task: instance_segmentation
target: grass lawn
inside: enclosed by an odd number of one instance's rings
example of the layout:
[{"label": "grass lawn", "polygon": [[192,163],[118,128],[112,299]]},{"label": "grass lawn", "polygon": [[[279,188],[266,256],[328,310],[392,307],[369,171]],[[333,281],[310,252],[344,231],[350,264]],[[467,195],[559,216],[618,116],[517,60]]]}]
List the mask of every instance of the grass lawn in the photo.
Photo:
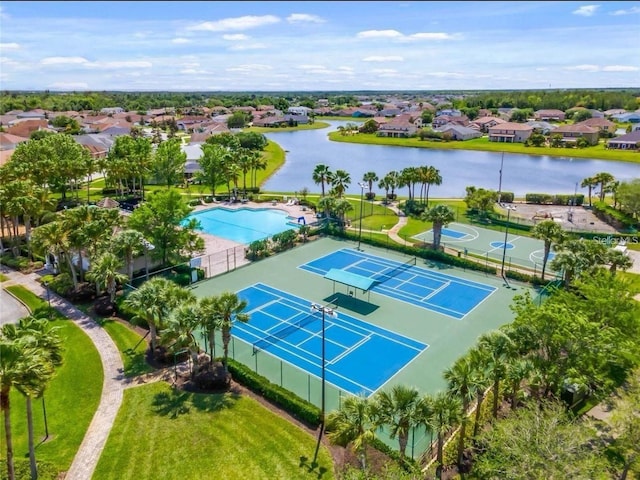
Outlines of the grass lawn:
[{"label": "grass lawn", "polygon": [[0,273],[0,283],[3,282],[7,281],[10,278],[5,275]]},{"label": "grass lawn", "polygon": [[631,289],[636,293],[640,293],[640,274],[637,274],[628,272],[624,272],[618,271],[616,274],[630,282]]},{"label": "grass lawn", "polygon": [[[52,325],[59,328],[58,334],[64,339],[63,365],[59,367],[44,396],[49,434],[49,439],[44,443],[39,443],[45,434],[43,402],[39,400],[33,402],[34,431],[36,436],[36,459],[53,463],[60,471],[67,471],[82,441],[99,403],[103,381],[103,370],[99,354],[90,338],[77,326],[56,311],[55,315],[56,319],[51,321]],[[11,416],[14,451],[15,458],[28,458],[28,444],[26,418],[26,409],[24,397],[13,389],[11,395]],[[29,309],[33,310],[47,306],[47,303],[23,286],[9,286],[8,290],[23,301]],[[0,435],[4,440],[4,423],[0,428]]]},{"label": "grass lawn", "polygon": [[339,131],[329,132],[329,140],[340,142],[409,147],[413,147],[437,149],[446,149],[488,151],[535,155],[543,155],[565,157],[599,159],[640,163],[640,153],[606,149],[604,143],[583,149],[575,148],[528,147],[520,143],[512,143],[491,142],[485,137],[464,141],[439,142],[420,139],[416,137],[410,138],[400,138],[378,137],[374,134],[342,135]]},{"label": "grass lawn", "polygon": [[93,477],[100,480],[191,479],[201,478],[256,479],[283,480],[313,478],[334,479],[333,466],[328,450],[322,448],[319,454],[319,466],[309,471],[315,447],[315,438],[268,410],[251,398],[235,396],[231,394],[196,394],[174,390],[163,381],[125,390],[123,403]]},{"label": "grass lawn", "polygon": [[[53,463],[59,471],[67,471],[82,441],[99,403],[103,381],[103,369],[98,352],[90,339],[80,328],[67,319],[52,321],[53,326],[60,327],[59,334],[64,340],[64,363],[57,371],[44,395],[45,401],[49,434],[49,440],[40,444],[45,432],[42,400],[34,400],[33,405],[34,430],[36,438],[36,459]],[[14,451],[15,458],[28,458],[27,429],[24,397],[13,389],[11,395],[11,416]],[[0,433],[4,440],[4,424],[0,428]]]},{"label": "grass lawn", "polygon": [[124,372],[125,376],[130,377],[146,373],[154,369],[146,363],[145,354],[147,348],[147,344],[137,332],[120,322],[113,320],[106,319],[101,321],[101,325],[108,333],[116,345],[120,353],[124,366]]}]

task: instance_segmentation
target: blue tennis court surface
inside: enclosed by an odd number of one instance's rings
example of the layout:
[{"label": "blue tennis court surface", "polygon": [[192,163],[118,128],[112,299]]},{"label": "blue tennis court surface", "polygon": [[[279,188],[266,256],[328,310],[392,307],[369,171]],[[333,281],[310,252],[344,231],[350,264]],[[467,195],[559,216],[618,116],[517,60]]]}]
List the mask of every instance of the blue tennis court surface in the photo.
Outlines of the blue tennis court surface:
[{"label": "blue tennis court surface", "polygon": [[300,268],[323,276],[332,269],[340,269],[367,277],[374,278],[376,282],[371,291],[387,296],[458,319],[461,319],[495,291],[495,287],[422,268],[414,265],[409,265],[351,249],[342,249],[300,266]]},{"label": "blue tennis court surface", "polygon": [[[429,346],[428,345],[352,317],[339,311],[335,318],[325,314],[325,377],[327,382],[354,395],[371,395]],[[321,378],[322,340],[322,313],[310,310],[311,302],[261,283],[257,283],[238,292],[238,297],[248,302],[246,312],[251,315],[248,323],[235,322],[232,331],[233,336],[254,346],[256,351],[265,351],[316,376]]]}]

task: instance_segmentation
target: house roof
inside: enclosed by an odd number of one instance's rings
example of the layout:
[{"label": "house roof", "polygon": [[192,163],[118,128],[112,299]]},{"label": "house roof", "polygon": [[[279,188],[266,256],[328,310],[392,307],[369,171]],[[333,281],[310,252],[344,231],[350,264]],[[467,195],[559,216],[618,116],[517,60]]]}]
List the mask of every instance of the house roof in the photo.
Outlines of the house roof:
[{"label": "house roof", "polygon": [[615,123],[608,120],[604,118],[590,118],[576,124],[574,125],[584,125],[592,127],[611,127],[615,126]]},{"label": "house roof", "polygon": [[14,149],[17,144],[30,140],[28,138],[20,136],[2,132],[0,135],[0,150],[7,150]]},{"label": "house roof", "polygon": [[534,128],[529,125],[520,123],[512,122],[506,122],[498,125],[492,126],[494,127],[489,127],[489,132],[495,131],[496,132],[505,130],[522,131],[532,131]]},{"label": "house roof", "polygon": [[579,123],[581,124],[569,125],[563,125],[559,126],[554,130],[554,134],[557,133],[576,133],[591,134],[598,133],[598,129]]},{"label": "house roof", "polygon": [[630,143],[634,144],[640,141],[640,130],[636,130],[616,138],[611,139],[606,143]]}]

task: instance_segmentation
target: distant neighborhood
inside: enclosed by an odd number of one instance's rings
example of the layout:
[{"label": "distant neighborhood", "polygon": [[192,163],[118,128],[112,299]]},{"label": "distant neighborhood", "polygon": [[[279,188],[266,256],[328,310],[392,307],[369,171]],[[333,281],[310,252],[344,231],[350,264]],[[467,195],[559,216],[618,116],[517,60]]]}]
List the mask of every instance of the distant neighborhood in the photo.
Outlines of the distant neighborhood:
[{"label": "distant neighborhood", "polygon": [[42,132],[56,132],[71,133],[76,141],[88,149],[94,158],[106,157],[116,137],[123,135],[141,135],[150,137],[157,143],[175,135],[183,137],[183,149],[187,154],[187,169],[198,169],[197,161],[201,153],[199,146],[211,136],[248,127],[279,128],[309,124],[324,117],[337,117],[356,120],[359,131],[386,137],[404,138],[417,137],[442,141],[466,141],[485,136],[490,142],[519,143],[536,146],[569,147],[585,148],[603,142],[608,149],[640,151],[640,110],[609,109],[605,111],[577,107],[564,111],[557,109],[542,109],[534,111],[514,108],[476,109],[471,116],[452,107],[448,97],[433,95],[426,102],[389,97],[382,101],[375,101],[365,96],[358,97],[359,106],[332,106],[329,99],[316,99],[314,108],[302,105],[290,106],[286,109],[278,109],[274,105],[194,107],[180,109],[171,107],[151,109],[145,112],[126,111],[117,106],[85,111],[11,110],[0,116],[0,165],[5,164],[17,146]]}]

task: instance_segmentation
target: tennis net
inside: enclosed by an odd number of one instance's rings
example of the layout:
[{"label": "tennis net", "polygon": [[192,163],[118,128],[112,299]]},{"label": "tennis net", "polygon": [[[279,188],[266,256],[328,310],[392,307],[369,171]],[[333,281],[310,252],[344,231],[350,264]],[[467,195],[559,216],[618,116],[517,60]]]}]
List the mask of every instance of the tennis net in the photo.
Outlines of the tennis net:
[{"label": "tennis net", "polygon": [[312,323],[319,319],[313,315],[308,315],[303,318],[295,322],[284,322],[286,325],[271,333],[253,344],[254,353],[258,350],[260,350],[267,346],[275,344],[277,341],[281,340],[292,333]]},{"label": "tennis net", "polygon": [[[382,283],[388,280],[397,276],[401,273],[409,269],[413,266],[417,265],[417,257],[412,257],[409,261],[402,264],[394,268],[389,267],[373,277],[377,283]],[[391,268],[391,270],[388,269]]]}]

